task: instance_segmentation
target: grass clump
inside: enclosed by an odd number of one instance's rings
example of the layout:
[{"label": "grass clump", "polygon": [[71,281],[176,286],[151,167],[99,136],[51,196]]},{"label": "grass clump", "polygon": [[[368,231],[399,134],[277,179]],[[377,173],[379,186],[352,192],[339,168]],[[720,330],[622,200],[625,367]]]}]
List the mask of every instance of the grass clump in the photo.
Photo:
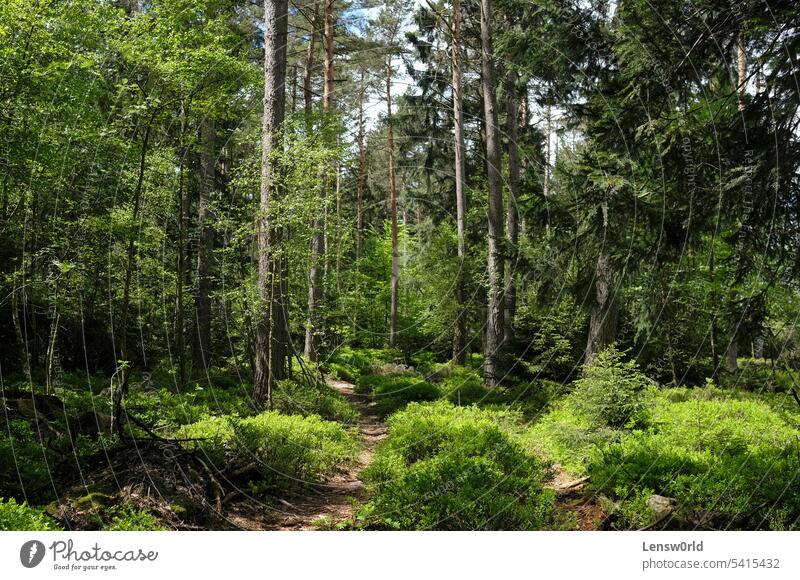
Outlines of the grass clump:
[{"label": "grass clump", "polygon": [[213,463],[227,471],[236,471],[244,466],[251,466],[256,475],[252,485],[263,491],[286,487],[298,482],[317,481],[334,472],[339,465],[355,458],[358,448],[356,440],[338,423],[324,420],[317,416],[283,415],[272,410],[255,416],[242,419],[231,417],[209,417],[181,429],[179,435],[184,438],[196,438],[201,439],[186,444],[203,452]]},{"label": "grass clump", "polygon": [[5,501],[0,497],[0,531],[58,531],[63,529],[52,520],[45,515],[41,510],[28,506],[26,503],[18,504],[13,497]]},{"label": "grass clump", "polygon": [[441,393],[437,386],[412,375],[402,374],[391,374],[389,375],[363,375],[356,386],[356,392],[363,394],[371,394],[374,398],[378,409],[387,414],[403,407],[411,402],[433,401],[441,397]]},{"label": "grass clump", "polygon": [[473,407],[457,407],[445,401],[424,404],[412,403],[389,418],[389,438],[379,446],[373,464],[363,473],[375,496],[362,510],[361,515],[367,527],[383,529],[491,530],[496,529],[541,529],[553,520],[553,493],[542,488],[549,472],[541,462],[524,451],[501,426],[510,420],[507,413],[497,413]]}]

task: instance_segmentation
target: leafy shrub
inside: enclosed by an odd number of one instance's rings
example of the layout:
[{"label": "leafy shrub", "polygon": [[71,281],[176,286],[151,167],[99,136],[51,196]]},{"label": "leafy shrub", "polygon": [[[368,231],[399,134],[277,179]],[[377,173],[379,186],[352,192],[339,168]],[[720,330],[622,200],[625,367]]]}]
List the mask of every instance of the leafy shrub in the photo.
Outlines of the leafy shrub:
[{"label": "leafy shrub", "polygon": [[617,441],[623,433],[610,428],[593,424],[586,415],[578,411],[567,401],[561,401],[553,406],[550,410],[522,434],[518,437],[525,449],[533,453],[552,458],[560,463],[562,468],[577,477],[584,474],[597,449],[604,448]]},{"label": "leafy shrub", "polygon": [[26,503],[18,504],[12,497],[5,502],[0,496],[0,531],[50,531],[61,530],[62,528],[49,518],[40,510],[30,507]]},{"label": "leafy shrub", "polygon": [[566,392],[565,384],[543,379],[529,381],[523,381],[505,388],[496,388],[489,393],[484,402],[488,404],[503,404],[512,405],[521,409],[528,418],[539,418],[552,402],[556,400]]},{"label": "leafy shrub", "polygon": [[424,375],[434,372],[442,364],[436,362],[434,354],[428,351],[424,351],[411,357],[411,361],[417,371]]},{"label": "leafy shrub", "polygon": [[359,414],[353,405],[340,393],[325,385],[289,380],[285,380],[278,383],[273,392],[273,402],[275,409],[286,414],[297,414],[305,416],[318,415],[325,419],[350,424],[357,422]]},{"label": "leafy shrub", "polygon": [[327,373],[334,378],[344,381],[353,382],[357,380],[359,372],[356,368],[350,365],[340,364],[341,363],[331,362],[326,365]]},{"label": "leafy shrub", "polygon": [[142,509],[138,509],[132,506],[124,505],[114,510],[114,514],[110,522],[102,528],[106,531],[158,531],[165,530],[147,510]]},{"label": "leafy shrub", "polygon": [[367,527],[390,529],[441,529],[445,530],[500,529],[540,529],[552,520],[553,494],[541,488],[548,472],[539,461],[524,452],[500,426],[509,420],[508,414],[490,412],[473,407],[456,407],[446,401],[424,404],[412,403],[389,418],[389,437],[378,448],[373,464],[364,471],[364,476],[375,496],[359,513]]},{"label": "leafy shrub", "polygon": [[571,399],[573,404],[599,425],[604,425],[616,428],[646,423],[651,400],[651,391],[653,384],[645,375],[640,372],[635,361],[631,360],[626,362],[622,360],[623,354],[611,346],[597,356],[593,364],[587,369],[585,377],[575,381]]},{"label": "leafy shrub", "polygon": [[24,497],[31,501],[49,500],[51,487],[51,466],[48,462],[48,450],[28,422],[24,420],[14,420],[0,427],[0,495]]},{"label": "leafy shrub", "polygon": [[210,417],[182,428],[178,434],[185,438],[203,438],[199,441],[187,442],[188,446],[199,449],[213,462],[229,471],[234,471],[243,466],[253,464],[259,478],[257,483],[261,489],[286,486],[295,481],[317,480],[333,472],[341,464],[354,458],[358,448],[356,441],[337,423],[323,420],[317,416],[284,415],[271,411],[243,419],[224,417]]},{"label": "leafy shrub", "polygon": [[398,362],[402,362],[402,352],[390,349],[372,349],[368,348],[358,349],[347,346],[338,349],[329,360],[329,364],[334,363],[340,365],[344,368],[348,368],[348,372],[355,378],[360,374],[370,367],[378,366],[382,364]]},{"label": "leafy shrub", "polygon": [[694,514],[692,518],[710,525],[746,529],[797,529],[800,516],[800,498],[787,490],[792,489],[800,472],[800,452],[795,429],[766,404],[754,401],[720,400],[693,400],[671,404],[665,399],[655,408],[654,421],[658,429],[630,433],[603,451],[599,449],[588,468],[594,486],[626,502],[635,497],[638,489],[649,488],[658,494],[677,499],[680,507]]},{"label": "leafy shrub", "polygon": [[166,430],[196,422],[205,416],[233,414],[238,415],[250,415],[255,411],[248,389],[241,385],[236,389],[224,389],[196,384],[180,394],[163,388],[153,392],[133,391],[129,395],[125,406],[147,423]]},{"label": "leafy shrub", "polygon": [[792,378],[785,369],[775,368],[764,360],[748,358],[738,358],[738,369],[731,372],[719,373],[719,378],[724,388],[737,388],[756,391],[771,392],[791,392],[793,384]]},{"label": "leafy shrub", "polygon": [[402,375],[364,375],[359,380],[356,391],[362,394],[372,394],[375,398],[377,407],[385,413],[389,413],[400,408],[413,401],[432,401],[440,398],[440,392],[436,385],[422,380],[413,376],[401,374]]},{"label": "leafy shrub", "polygon": [[448,400],[455,404],[468,405],[484,401],[489,393],[489,390],[484,387],[482,377],[475,370],[463,367],[455,367],[444,379],[441,383],[441,391],[446,394]]},{"label": "leafy shrub", "polygon": [[402,363],[391,362],[389,363],[383,363],[369,366],[362,370],[362,374],[371,375],[406,375],[415,376],[416,374],[414,368]]}]

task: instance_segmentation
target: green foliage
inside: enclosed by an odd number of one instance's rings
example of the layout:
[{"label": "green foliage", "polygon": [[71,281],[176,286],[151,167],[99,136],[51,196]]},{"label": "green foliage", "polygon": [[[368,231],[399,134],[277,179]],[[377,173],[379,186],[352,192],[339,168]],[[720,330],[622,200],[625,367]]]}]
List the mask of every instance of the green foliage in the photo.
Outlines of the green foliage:
[{"label": "green foliage", "polygon": [[766,404],[755,401],[720,400],[703,400],[699,398],[677,403],[661,403],[655,409],[653,430],[635,432],[596,454],[588,468],[596,488],[624,500],[635,497],[638,490],[646,487],[661,495],[676,498],[681,506],[707,525],[730,527],[734,529],[797,529],[800,512],[800,501],[795,494],[788,493],[800,471],[800,446],[797,441],[796,429]]},{"label": "green foliage", "polygon": [[554,459],[560,463],[563,469],[577,476],[584,475],[596,449],[601,449],[615,442],[620,437],[620,432],[610,428],[595,425],[586,415],[576,410],[569,401],[561,401],[553,406],[549,411],[520,436],[520,440],[524,447],[531,452]]},{"label": "green foliage", "polygon": [[554,304],[548,304],[543,308],[533,302],[539,295],[530,291],[534,294],[520,304],[515,321],[516,327],[516,338],[527,345],[525,358],[520,362],[531,375],[537,378],[548,377],[558,379],[563,379],[573,374],[582,353],[585,323],[585,315],[575,302],[568,297],[564,297]]},{"label": "green foliage", "polygon": [[51,490],[51,472],[50,453],[27,420],[14,420],[5,425],[0,436],[0,495],[9,496],[24,497],[34,502],[47,499]]},{"label": "green foliage", "polygon": [[104,531],[160,531],[167,529],[160,525],[151,513],[143,509],[138,509],[129,505],[123,505],[111,510],[112,514],[111,520],[103,528]]},{"label": "green foliage", "polygon": [[468,405],[483,402],[489,394],[489,390],[484,387],[482,378],[478,372],[472,369],[464,367],[458,367],[453,369],[441,383],[440,388],[450,402],[460,405]]},{"label": "green foliage", "polygon": [[233,471],[252,464],[258,478],[252,483],[261,491],[309,481],[317,481],[334,472],[341,464],[354,458],[358,448],[357,442],[340,424],[323,420],[317,416],[283,415],[273,411],[242,419],[227,417],[209,417],[180,429],[179,437],[201,439],[185,444],[191,448],[198,449],[220,468]]},{"label": "green foliage", "polygon": [[400,408],[413,401],[432,401],[438,399],[441,395],[439,388],[433,384],[408,374],[391,374],[385,375],[377,374],[375,375],[364,375],[359,378],[356,389],[358,393],[373,395],[377,406],[381,411],[388,414]]},{"label": "green foliage", "polygon": [[326,385],[322,384],[287,379],[279,382],[273,390],[273,404],[275,409],[286,414],[297,414],[305,416],[318,415],[327,420],[336,421],[347,424],[353,424],[357,421],[359,414],[356,408],[341,394]]},{"label": "green foliage", "polygon": [[564,384],[546,379],[537,379],[529,381],[524,381],[505,387],[493,389],[485,399],[485,403],[497,405],[509,405],[521,409],[524,415],[531,419],[539,419],[552,403],[558,400],[566,392],[567,388]]},{"label": "green foliage", "polygon": [[325,365],[327,371],[330,376],[336,379],[349,382],[355,382],[358,377],[358,370],[351,366],[334,362],[330,362]]},{"label": "green foliage", "polygon": [[428,404],[412,403],[389,418],[389,438],[379,446],[373,464],[363,473],[375,496],[363,509],[360,515],[367,527],[395,529],[489,530],[494,529],[540,529],[552,521],[553,494],[541,488],[548,474],[542,463],[524,452],[501,427],[509,421],[509,415],[467,407],[457,407],[442,401]]},{"label": "green foliage", "polygon": [[195,383],[184,392],[178,393],[163,388],[151,393],[138,390],[131,392],[127,400],[127,407],[150,424],[169,430],[198,421],[205,416],[214,415],[248,415],[254,413],[254,407],[250,398],[250,386],[240,385],[232,390],[216,388],[212,386],[202,386],[198,383]]},{"label": "green foliage", "polygon": [[796,435],[800,417],[783,395],[767,396],[708,388],[666,389],[656,396],[648,429],[620,430],[598,425],[587,415],[575,408],[569,398],[557,404],[539,421],[518,437],[525,448],[558,461],[565,470],[577,476],[589,474],[595,491],[609,495],[608,510],[614,512],[616,528],[623,529],[639,528],[651,522],[652,514],[646,503],[648,492],[674,498],[678,501],[678,514],[675,521],[699,521],[708,526],[736,529],[796,529],[800,506],[794,495],[788,493],[800,468],[800,455]]},{"label": "green foliage", "polygon": [[40,510],[30,507],[25,503],[19,504],[12,498],[5,501],[0,496],[0,531],[53,531],[62,530],[62,528],[49,518]]},{"label": "green foliage", "polygon": [[791,392],[794,382],[791,372],[783,368],[773,368],[765,359],[738,358],[738,368],[731,372],[718,373],[718,379],[721,387],[732,389],[739,389],[762,392]]},{"label": "green foliage", "polygon": [[619,352],[613,346],[598,354],[594,362],[586,371],[586,376],[576,381],[571,400],[574,405],[592,419],[596,424],[609,426],[615,428],[630,427],[646,423],[650,404],[652,381],[639,371],[635,360],[623,361],[624,353]]},{"label": "green foliage", "polygon": [[[337,349],[330,359],[330,362],[338,365],[346,370],[353,380],[357,379],[358,375],[367,372],[370,368],[379,366],[383,364],[394,363],[402,360],[402,352],[390,349],[366,348],[356,348],[348,346],[344,346]],[[339,377],[344,380],[348,380],[343,377]]]}]

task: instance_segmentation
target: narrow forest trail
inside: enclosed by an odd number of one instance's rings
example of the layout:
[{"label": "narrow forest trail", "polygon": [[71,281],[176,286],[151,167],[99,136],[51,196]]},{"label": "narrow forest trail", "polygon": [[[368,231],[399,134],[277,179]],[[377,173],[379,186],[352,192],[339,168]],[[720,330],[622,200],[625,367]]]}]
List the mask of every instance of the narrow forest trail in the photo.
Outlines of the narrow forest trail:
[{"label": "narrow forest trail", "polygon": [[332,524],[353,517],[353,498],[360,499],[364,497],[365,485],[358,476],[372,462],[375,446],[386,437],[387,429],[382,417],[375,409],[369,397],[359,395],[354,392],[354,385],[348,382],[327,378],[327,384],[347,398],[359,411],[358,427],[362,448],[357,461],[324,482],[303,489],[294,496],[279,501],[279,505],[272,507],[265,506],[241,505],[225,515],[228,521],[240,529],[285,531],[290,530],[310,530],[317,529],[314,523],[322,519]]}]

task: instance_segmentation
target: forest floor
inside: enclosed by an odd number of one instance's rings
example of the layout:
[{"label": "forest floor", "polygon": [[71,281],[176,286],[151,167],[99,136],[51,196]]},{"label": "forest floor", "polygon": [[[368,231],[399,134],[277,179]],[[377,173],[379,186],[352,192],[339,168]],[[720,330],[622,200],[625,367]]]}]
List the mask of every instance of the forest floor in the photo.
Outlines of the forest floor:
[{"label": "forest floor", "polygon": [[278,531],[299,530],[313,530],[353,518],[355,501],[364,498],[365,486],[359,474],[372,462],[375,446],[387,436],[387,429],[382,416],[375,408],[370,397],[356,394],[352,383],[328,378],[327,384],[347,398],[359,411],[358,429],[362,448],[356,463],[346,466],[338,473],[325,482],[308,486],[296,492],[295,496],[279,501],[280,505],[270,509],[260,503],[243,502],[232,507],[226,517],[230,523],[241,529]]},{"label": "forest floor", "polygon": [[596,495],[585,488],[589,478],[585,477],[576,478],[562,468],[560,464],[556,462],[552,466],[554,475],[553,480],[546,486],[556,492],[556,503],[560,510],[573,516],[578,530],[585,531],[592,531],[601,529],[607,516]]}]

